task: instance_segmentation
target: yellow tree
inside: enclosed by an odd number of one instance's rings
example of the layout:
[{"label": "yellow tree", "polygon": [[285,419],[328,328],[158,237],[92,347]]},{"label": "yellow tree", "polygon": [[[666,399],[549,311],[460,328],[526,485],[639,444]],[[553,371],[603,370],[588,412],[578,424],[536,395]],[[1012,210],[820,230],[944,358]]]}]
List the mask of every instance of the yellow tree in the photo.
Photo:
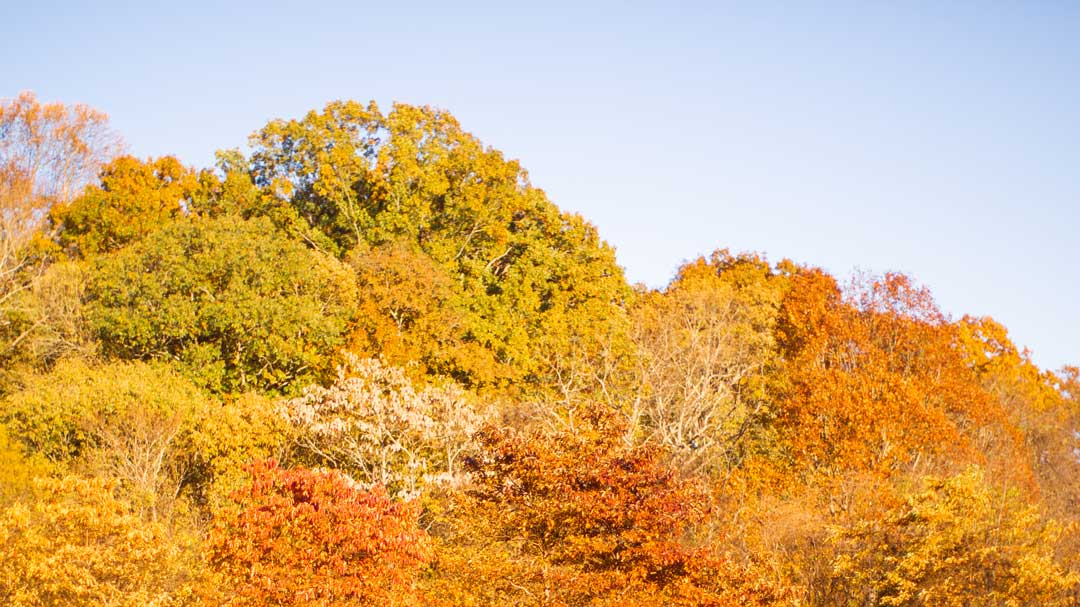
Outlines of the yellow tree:
[{"label": "yellow tree", "polygon": [[496,379],[498,363],[490,351],[467,339],[466,321],[453,280],[444,269],[422,251],[397,243],[372,248],[365,252],[354,251],[347,259],[356,272],[360,304],[351,345],[356,351],[380,356],[388,362],[398,365],[417,363],[413,368],[429,375],[439,375],[488,384]]},{"label": "yellow tree", "polygon": [[53,471],[53,466],[43,457],[38,454],[27,454],[23,446],[11,438],[5,426],[0,425],[0,507],[6,507],[20,499],[32,498],[33,478],[48,476]]},{"label": "yellow tree", "polygon": [[69,477],[62,479],[39,480],[33,505],[15,504],[0,512],[0,602],[11,607],[74,607],[86,605],[108,605],[120,607],[166,606],[183,605],[191,594],[187,585],[196,566],[195,556],[189,541],[163,524],[143,521],[128,503],[116,497],[114,485],[111,481]]},{"label": "yellow tree", "polygon": [[1025,433],[1028,450],[1028,461],[1037,474],[1043,500],[1056,515],[1074,517],[1080,504],[1080,439],[1076,433],[1080,426],[1080,404],[1076,399],[1076,369],[1065,368],[1056,374],[1040,370],[1031,360],[1028,352],[1017,348],[1010,339],[1004,326],[990,318],[965,317],[959,322],[960,340],[967,363],[975,372],[984,387]]},{"label": "yellow tree", "polygon": [[31,453],[48,460],[62,469],[90,469],[101,475],[117,479],[133,503],[152,513],[167,512],[178,498],[198,479],[202,463],[192,442],[202,420],[210,416],[214,404],[189,382],[167,367],[139,362],[118,362],[92,364],[76,359],[62,360],[51,372],[27,375],[23,379],[24,387],[0,401],[0,419],[6,424],[11,435]]},{"label": "yellow tree", "polygon": [[637,349],[638,384],[624,404],[633,429],[645,440],[666,447],[685,470],[715,470],[733,462],[743,439],[752,434],[752,427],[768,413],[767,377],[778,363],[774,326],[787,277],[754,254],[735,256],[724,250],[684,265],[665,291],[645,294],[632,308],[633,341]]},{"label": "yellow tree", "polygon": [[835,562],[835,574],[845,592],[834,595],[834,605],[932,606],[939,607],[995,606],[1000,605],[1042,607],[1074,605],[1080,596],[1080,574],[1065,570],[1055,558],[1055,546],[1064,529],[1040,516],[1037,506],[1025,502],[1017,492],[992,486],[977,467],[945,479],[929,479],[925,490],[911,497],[879,521],[866,522],[841,535],[840,541],[853,549]]}]

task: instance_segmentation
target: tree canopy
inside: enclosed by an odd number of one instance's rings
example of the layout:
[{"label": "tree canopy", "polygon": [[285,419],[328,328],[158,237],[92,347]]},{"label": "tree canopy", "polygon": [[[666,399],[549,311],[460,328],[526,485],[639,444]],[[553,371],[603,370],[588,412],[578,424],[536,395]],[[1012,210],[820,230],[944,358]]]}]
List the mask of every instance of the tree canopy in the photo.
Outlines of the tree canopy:
[{"label": "tree canopy", "polygon": [[517,161],[476,139],[443,108],[336,101],[296,119],[274,119],[250,136],[250,153],[224,148],[211,167],[188,167],[173,155],[144,159],[121,155],[103,114],[80,105],[44,104],[25,94],[0,104],[0,603],[13,605],[304,606],[392,605],[427,607],[1043,606],[1080,605],[1080,368],[1041,369],[992,317],[949,318],[914,278],[898,273],[840,278],[814,266],[720,249],[681,264],[664,287],[631,286],[595,226],[553,204]]},{"label": "tree canopy", "polygon": [[129,359],[178,361],[199,384],[215,391],[262,389],[284,392],[297,390],[302,383],[329,373],[336,349],[343,345],[354,311],[357,291],[346,268],[334,259],[318,254],[278,232],[266,218],[246,220],[227,215],[221,218],[194,218],[170,223],[128,248],[97,258],[86,291],[86,316],[106,355]]}]

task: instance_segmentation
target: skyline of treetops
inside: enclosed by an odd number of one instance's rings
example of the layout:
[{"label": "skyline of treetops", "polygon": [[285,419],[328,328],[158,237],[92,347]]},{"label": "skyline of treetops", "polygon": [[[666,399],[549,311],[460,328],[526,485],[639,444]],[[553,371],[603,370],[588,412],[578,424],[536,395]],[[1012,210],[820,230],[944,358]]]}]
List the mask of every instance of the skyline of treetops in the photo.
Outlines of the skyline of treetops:
[{"label": "skyline of treetops", "polygon": [[29,91],[0,102],[0,600],[15,607],[84,605],[509,606],[1080,606],[1080,368],[1042,369],[992,317],[950,317],[914,278],[895,272],[839,278],[812,264],[718,247],[680,265],[660,288],[629,284],[612,248],[586,218],[560,209],[513,159],[477,139],[447,111],[427,106],[335,100],[300,117],[270,120],[240,148],[222,148],[213,167],[188,167],[172,156],[133,158],[103,113],[83,105],[43,101]]}]

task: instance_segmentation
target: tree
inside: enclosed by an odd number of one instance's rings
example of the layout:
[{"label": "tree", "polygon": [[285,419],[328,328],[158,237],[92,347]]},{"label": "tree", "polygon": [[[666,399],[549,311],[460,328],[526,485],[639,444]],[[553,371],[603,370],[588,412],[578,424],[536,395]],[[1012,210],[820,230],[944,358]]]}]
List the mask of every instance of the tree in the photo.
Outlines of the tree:
[{"label": "tree", "polygon": [[1036,505],[1025,503],[1018,493],[990,486],[979,469],[973,468],[954,477],[928,480],[926,489],[886,516],[885,521],[861,524],[840,538],[856,548],[853,552],[837,560],[835,574],[850,591],[844,605],[924,606],[946,607],[1008,605],[1042,607],[1073,605],[1080,594],[1080,574],[1064,570],[1055,560],[1054,547],[1063,530],[1057,524],[1041,519]]},{"label": "tree", "polygon": [[[455,318],[461,318],[460,340],[476,345],[469,365],[454,377],[467,387],[512,390],[544,383],[551,363],[581,343],[596,342],[595,327],[623,314],[621,306],[630,293],[610,247],[600,240],[594,228],[578,216],[560,212],[529,180],[521,166],[467,134],[448,112],[397,103],[386,116],[373,103],[335,102],[298,120],[274,120],[252,137],[252,173],[257,184],[285,197],[314,228],[332,238],[340,251],[364,255],[370,247],[415,252],[429,257],[454,289],[447,301]],[[420,354],[420,360],[439,362],[439,345],[430,343]],[[486,350],[492,366],[473,354]],[[421,332],[428,326],[421,322],[414,329]]]},{"label": "tree", "polygon": [[197,186],[195,171],[185,167],[174,157],[168,156],[143,162],[130,156],[123,156],[114,160],[101,171],[100,184],[91,186],[69,204],[54,208],[50,216],[58,228],[58,242],[66,251],[81,257],[89,257],[117,250],[132,242],[139,240],[185,212],[186,201]]},{"label": "tree", "polygon": [[33,482],[35,478],[49,476],[54,470],[54,466],[38,454],[28,454],[20,443],[12,439],[4,426],[0,424],[0,508],[5,508],[18,501],[23,501],[33,497]]},{"label": "tree", "polygon": [[710,507],[706,487],[666,466],[661,451],[655,445],[627,447],[621,439],[624,430],[611,412],[596,408],[582,419],[578,433],[539,431],[528,434],[490,427],[479,434],[480,450],[468,462],[474,483],[447,521],[435,521],[444,542],[435,569],[446,572],[449,579],[434,583],[437,594],[456,604],[541,605],[705,605],[718,606],[782,604],[786,592],[695,543],[695,530],[707,519]]},{"label": "tree", "polygon": [[0,349],[0,357],[21,340],[27,328],[12,321],[9,315],[21,309],[15,299],[42,267],[42,261],[31,245],[52,206],[69,200],[96,177],[98,170],[119,148],[119,139],[109,130],[106,115],[83,105],[43,104],[29,91],[11,100],[0,100]]},{"label": "tree", "polygon": [[251,484],[233,494],[233,507],[219,513],[207,539],[206,555],[213,576],[205,592],[218,604],[253,606],[409,606],[418,604],[413,581],[430,557],[430,543],[425,532],[417,526],[417,505],[392,501],[381,488],[359,489],[347,476],[335,471],[285,470],[271,460],[250,465]]},{"label": "tree", "polygon": [[166,607],[190,604],[192,573],[196,568],[190,538],[180,535],[162,523],[143,521],[127,502],[117,497],[114,483],[106,480],[65,477],[64,479],[39,479],[33,506],[16,503],[0,512],[0,601],[12,607],[78,607],[86,605],[113,605],[119,607],[140,607],[150,605]]},{"label": "tree", "polygon": [[444,269],[423,252],[400,245],[374,247],[365,252],[353,251],[347,261],[356,271],[360,304],[351,343],[354,349],[399,366],[411,365],[411,369],[424,375],[448,377],[467,382],[489,384],[498,377],[499,367],[493,353],[468,338],[465,314],[461,310],[462,302],[453,280]]},{"label": "tree", "polygon": [[292,434],[290,426],[281,414],[280,405],[277,400],[256,392],[234,395],[225,395],[220,402],[214,402],[186,440],[185,445],[193,473],[190,490],[193,502],[199,506],[202,514],[217,512],[230,502],[229,496],[250,480],[245,468],[253,462],[271,459],[280,460],[292,455]]},{"label": "tree", "polygon": [[637,348],[637,388],[626,402],[632,429],[642,434],[640,439],[664,446],[684,470],[720,471],[734,464],[743,440],[752,435],[752,427],[761,422],[770,404],[765,382],[778,363],[774,327],[786,279],[761,258],[753,255],[734,256],[726,251],[716,251],[710,256],[685,264],[665,291],[645,294],[632,309],[633,340]]},{"label": "tree", "polygon": [[6,352],[0,356],[5,368],[0,374],[0,382],[17,385],[19,374],[48,368],[61,358],[67,356],[92,356],[96,351],[96,344],[86,324],[83,312],[83,301],[87,280],[86,266],[80,262],[61,261],[52,263],[35,276],[29,278],[24,288],[12,297],[6,318],[7,326],[17,337],[7,344]]},{"label": "tree", "polygon": [[155,515],[169,510],[177,498],[197,480],[202,461],[191,444],[199,426],[212,410],[211,401],[188,381],[163,365],[138,362],[113,362],[97,365],[76,358],[60,362],[52,371],[24,377],[24,388],[3,399],[0,417],[27,452],[44,458],[64,470],[87,469],[117,480],[133,504]]},{"label": "tree", "polygon": [[371,208],[364,208],[361,198],[366,174],[373,169],[379,147],[386,135],[382,117],[374,102],[367,107],[355,102],[329,104],[322,113],[312,111],[301,121],[274,120],[250,138],[254,150],[252,172],[258,185],[276,191],[289,198],[301,216],[311,225],[332,238],[339,248],[348,249],[366,240],[362,232],[370,225]]},{"label": "tree", "polygon": [[992,454],[996,472],[1009,474],[1013,482],[1032,488],[1031,468],[1021,465],[1023,438],[1006,413],[982,388],[958,347],[957,327],[938,310],[927,290],[916,286],[906,276],[890,274],[855,285],[846,298],[831,277],[818,270],[806,270],[793,277],[792,286],[782,303],[776,332],[785,364],[784,386],[776,421],[787,447],[788,458],[802,474],[816,474],[826,478],[839,478],[847,471],[869,471],[887,475],[899,471],[946,472],[958,465],[984,462]]},{"label": "tree", "polygon": [[318,462],[347,471],[368,485],[380,484],[405,497],[415,497],[424,485],[452,482],[460,475],[458,459],[484,421],[484,415],[456,385],[416,388],[400,368],[385,365],[377,359],[363,359],[347,353],[344,365],[339,367],[337,379],[330,387],[310,386],[302,396],[285,402],[283,412],[297,430],[296,442],[301,451]]},{"label": "tree", "polygon": [[85,185],[96,178],[98,170],[120,147],[119,140],[109,127],[107,115],[82,104],[68,106],[60,103],[41,104],[32,92],[23,92],[17,98],[6,100],[0,105],[0,160],[5,178],[27,182],[31,185],[29,193],[43,201],[58,202],[69,200]]},{"label": "tree", "polygon": [[1070,381],[1075,387],[1076,371],[1065,368],[1057,374],[1041,370],[1031,361],[1029,352],[1019,350],[1009,338],[1006,328],[990,318],[965,317],[959,322],[960,341],[968,366],[973,369],[982,385],[1026,435],[1027,460],[1035,472],[1043,502],[1055,515],[1074,517],[1080,502],[1080,437],[1075,433],[1080,427],[1080,407],[1070,395]]},{"label": "tree", "polygon": [[284,237],[265,217],[246,220],[233,216],[177,220],[125,249],[96,260],[86,292],[86,316],[106,355],[128,359],[177,360],[198,383],[215,392],[257,390],[296,392],[304,383],[330,374],[335,351],[343,344],[355,307],[355,286],[349,271],[339,262]]}]

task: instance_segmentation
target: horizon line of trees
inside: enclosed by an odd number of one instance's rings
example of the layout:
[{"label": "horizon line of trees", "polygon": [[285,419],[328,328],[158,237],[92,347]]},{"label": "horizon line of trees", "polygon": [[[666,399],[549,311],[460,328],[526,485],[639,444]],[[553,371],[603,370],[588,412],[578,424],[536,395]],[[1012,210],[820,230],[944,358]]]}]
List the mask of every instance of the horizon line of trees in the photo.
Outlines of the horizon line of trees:
[{"label": "horizon line of trees", "polygon": [[444,109],[338,101],[297,119],[271,121],[249,138],[250,154],[222,150],[214,167],[194,169],[171,157],[129,157],[103,114],[85,106],[43,102],[27,92],[0,103],[0,602],[17,607],[78,605],[515,606],[1080,606],[1080,367],[1041,370],[993,318],[946,317],[925,288],[903,274],[861,275],[844,284],[820,268],[721,249],[685,263],[660,290],[628,284],[611,248],[587,221],[552,204],[519,164],[471,136]]}]

